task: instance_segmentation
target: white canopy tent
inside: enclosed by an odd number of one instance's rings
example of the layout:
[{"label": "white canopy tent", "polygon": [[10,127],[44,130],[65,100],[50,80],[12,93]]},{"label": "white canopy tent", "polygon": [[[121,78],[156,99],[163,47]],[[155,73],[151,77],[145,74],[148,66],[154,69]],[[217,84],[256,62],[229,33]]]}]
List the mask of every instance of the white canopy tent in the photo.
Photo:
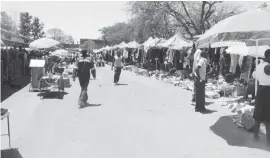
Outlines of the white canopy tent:
[{"label": "white canopy tent", "polygon": [[125,46],[127,45],[124,41],[120,43],[117,47],[122,49],[127,47]]},{"label": "white canopy tent", "polygon": [[139,45],[136,41],[131,41],[133,42],[129,42],[127,45],[127,48],[134,48],[135,49],[140,47],[140,43]]},{"label": "white canopy tent", "polygon": [[171,49],[175,49],[179,50],[183,48],[184,47],[190,47],[192,46],[192,42],[185,39],[180,35],[179,34],[175,34],[174,36],[169,39],[164,43],[160,46],[166,47]]}]

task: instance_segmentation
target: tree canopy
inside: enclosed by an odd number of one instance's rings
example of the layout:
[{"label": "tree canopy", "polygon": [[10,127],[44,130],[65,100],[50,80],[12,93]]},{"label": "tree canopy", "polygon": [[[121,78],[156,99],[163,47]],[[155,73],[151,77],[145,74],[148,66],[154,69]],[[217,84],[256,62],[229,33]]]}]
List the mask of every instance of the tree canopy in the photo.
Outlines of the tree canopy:
[{"label": "tree canopy", "polygon": [[239,6],[231,5],[226,4],[220,1],[151,1],[134,1],[132,2],[128,2],[127,5],[128,12],[132,13],[132,18],[128,22],[124,23],[118,23],[111,26],[100,29],[102,34],[102,38],[107,40],[109,44],[117,44],[123,41],[127,42],[130,41],[135,40],[141,43],[148,39],[150,37],[168,38],[172,36],[177,32],[179,32],[186,38],[192,40],[194,36],[202,34],[211,27],[215,24],[224,19],[230,16],[237,14],[241,12],[241,8]]}]

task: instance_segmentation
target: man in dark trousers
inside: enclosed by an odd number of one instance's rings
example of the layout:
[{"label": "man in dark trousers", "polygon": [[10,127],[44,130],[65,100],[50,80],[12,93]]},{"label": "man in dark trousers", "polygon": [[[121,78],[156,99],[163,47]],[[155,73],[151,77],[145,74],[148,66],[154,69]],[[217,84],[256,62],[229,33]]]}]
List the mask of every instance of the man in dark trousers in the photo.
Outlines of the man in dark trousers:
[{"label": "man in dark trousers", "polygon": [[77,75],[79,79],[79,82],[81,87],[81,91],[78,102],[80,108],[86,106],[86,105],[88,98],[87,90],[89,82],[90,82],[90,70],[94,68],[94,64],[92,60],[88,57],[87,56],[87,52],[86,50],[82,50],[81,53],[82,53],[82,57],[78,58],[75,65],[76,65],[76,68],[74,68],[73,73],[73,81],[75,81],[75,77],[76,77],[75,73],[77,68]]},{"label": "man in dark trousers", "polygon": [[196,65],[195,72],[195,85],[196,83],[195,100],[196,104],[195,111],[198,112],[206,112],[205,105],[205,89],[206,77],[207,69],[206,71],[207,65],[207,54],[204,50],[202,53],[201,51],[200,57]]},{"label": "man in dark trousers", "polygon": [[114,56],[111,69],[113,70],[113,66],[114,68],[114,84],[117,85],[119,81],[122,68],[123,64],[123,57],[121,56],[121,52],[119,51],[118,50],[115,56]]}]

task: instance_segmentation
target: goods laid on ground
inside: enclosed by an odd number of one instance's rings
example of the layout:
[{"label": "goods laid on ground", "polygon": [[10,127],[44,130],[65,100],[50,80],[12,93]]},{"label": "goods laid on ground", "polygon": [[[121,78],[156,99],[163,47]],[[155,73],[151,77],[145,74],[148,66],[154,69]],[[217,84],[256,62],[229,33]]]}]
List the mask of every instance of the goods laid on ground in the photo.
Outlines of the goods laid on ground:
[{"label": "goods laid on ground", "polygon": [[[254,110],[254,100],[250,101],[252,102],[244,101],[242,97],[241,98],[237,98],[233,100],[219,100],[218,103],[222,106],[227,107],[233,114],[234,115],[230,116],[234,123],[240,127],[241,127],[247,130],[247,131],[251,131],[253,130],[254,122],[253,116]],[[265,127],[262,123],[260,130],[264,133],[266,132],[265,129]]]}]

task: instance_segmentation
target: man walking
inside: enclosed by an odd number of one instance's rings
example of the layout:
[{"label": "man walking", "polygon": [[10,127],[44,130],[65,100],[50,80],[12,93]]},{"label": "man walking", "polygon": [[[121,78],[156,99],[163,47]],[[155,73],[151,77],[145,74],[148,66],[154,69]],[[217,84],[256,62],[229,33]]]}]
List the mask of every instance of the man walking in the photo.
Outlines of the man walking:
[{"label": "man walking", "polygon": [[122,63],[123,61],[123,57],[121,56],[121,52],[117,51],[116,56],[114,56],[111,69],[113,70],[113,66],[114,68],[114,82],[115,86],[118,84],[120,77],[122,67],[123,63]]},{"label": "man walking", "polygon": [[88,57],[87,56],[87,52],[86,50],[82,50],[81,53],[82,53],[82,57],[78,58],[75,65],[76,65],[76,68],[74,68],[73,73],[73,81],[75,81],[76,74],[76,69],[78,70],[77,72],[77,76],[78,76],[81,88],[81,91],[78,102],[80,108],[86,106],[87,101],[88,99],[87,90],[90,78],[90,70],[94,68],[94,64],[92,60]]},{"label": "man walking", "polygon": [[195,74],[196,77],[195,78],[196,87],[195,96],[196,104],[195,111],[198,112],[204,112],[206,111],[205,106],[205,89],[206,77],[207,59],[207,53],[204,51],[202,51],[200,56],[201,56],[198,61],[196,65]]}]

